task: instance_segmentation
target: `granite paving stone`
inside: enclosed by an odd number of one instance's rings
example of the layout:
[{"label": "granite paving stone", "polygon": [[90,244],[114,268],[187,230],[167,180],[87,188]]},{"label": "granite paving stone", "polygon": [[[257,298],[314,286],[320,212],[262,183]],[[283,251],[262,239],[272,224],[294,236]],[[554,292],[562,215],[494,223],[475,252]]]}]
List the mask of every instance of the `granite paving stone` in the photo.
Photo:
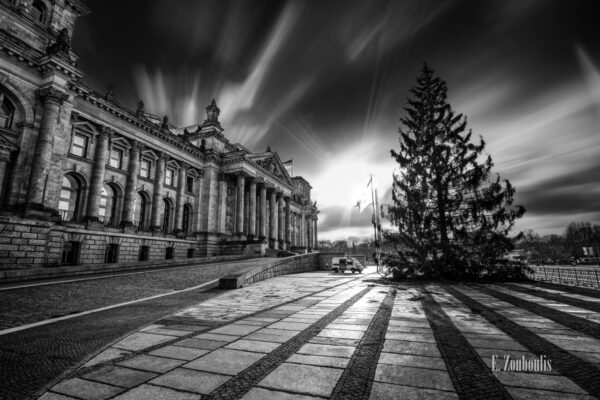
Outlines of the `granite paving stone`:
[{"label": "granite paving stone", "polygon": [[381,364],[377,366],[375,377],[376,381],[409,386],[440,390],[453,391],[454,387],[449,375],[447,371],[411,367],[396,365]]},{"label": "granite paving stone", "polygon": [[223,375],[215,374],[184,368],[177,368],[148,382],[155,385],[157,385],[194,393],[207,394],[229,380],[231,378]]},{"label": "granite paving stone", "polygon": [[231,349],[218,349],[187,364],[183,367],[187,368],[229,375],[235,375],[253,364],[264,356],[265,354]]},{"label": "granite paving stone", "polygon": [[308,323],[304,323],[288,322],[281,321],[268,326],[271,329],[287,330],[296,331],[301,331],[310,326],[312,324]]},{"label": "granite paving stone", "polygon": [[339,346],[307,343],[299,349],[297,353],[302,354],[325,356],[343,357],[350,358],[355,351],[355,347],[347,346]]},{"label": "granite paving stone", "polygon": [[347,358],[337,357],[319,356],[313,355],[295,354],[286,360],[286,361],[290,363],[294,363],[311,365],[332,367],[339,368],[344,368],[348,365],[349,359]]},{"label": "granite paving stone", "polygon": [[349,339],[361,339],[364,335],[363,331],[344,330],[338,329],[325,329],[317,336],[326,337],[340,338]]},{"label": "granite paving stone", "polygon": [[62,382],[52,388],[52,391],[82,399],[89,400],[103,400],[111,397],[124,391],[123,388],[78,378],[73,378]]},{"label": "granite paving stone", "polygon": [[151,355],[166,357],[182,360],[189,361],[199,357],[209,352],[211,350],[184,347],[174,346],[166,346],[155,350],[149,353]]},{"label": "granite paving stone", "polygon": [[271,390],[260,388],[252,388],[246,395],[242,397],[242,400],[305,400],[310,400],[321,399],[320,397],[316,397],[303,395],[293,394],[279,391]]},{"label": "granite paving stone", "polygon": [[395,340],[386,340],[384,343],[383,351],[391,353],[408,354],[418,355],[432,357],[436,357],[440,358],[441,356],[438,349],[436,344],[416,342],[405,341]]},{"label": "granite paving stone", "polygon": [[156,328],[152,329],[146,330],[144,332],[148,333],[165,335],[178,337],[183,336],[190,334],[190,332],[186,330],[180,330],[164,328]]},{"label": "granite paving stone", "polygon": [[201,395],[192,393],[188,393],[174,390],[169,388],[144,384],[128,391],[114,398],[116,400],[201,400]]},{"label": "granite paving stone", "polygon": [[304,394],[311,394],[321,396],[329,396],[332,392],[343,371],[339,369],[287,363],[283,363],[265,378],[257,384],[258,386],[275,389]]},{"label": "granite paving stone", "polygon": [[224,341],[219,341],[203,339],[188,338],[190,339],[185,339],[178,342],[174,343],[174,345],[182,347],[186,347],[200,349],[209,350],[213,350],[223,346],[228,343]]},{"label": "granite paving stone", "polygon": [[372,400],[435,400],[458,400],[459,398],[456,393],[445,391],[420,388],[392,384],[380,382],[374,382],[372,388],[369,399]]},{"label": "granite paving stone", "polygon": [[144,382],[157,376],[157,374],[149,372],[142,371],[116,366],[108,365],[97,370],[84,375],[83,378],[102,382],[117,386],[130,388]]},{"label": "granite paving stone", "polygon": [[171,358],[167,358],[148,355],[141,354],[133,358],[119,362],[118,365],[136,369],[159,373],[163,373],[175,368],[185,363],[183,360],[176,360]]},{"label": "granite paving stone", "polygon": [[249,334],[262,328],[257,326],[247,325],[231,324],[211,331],[211,333],[218,334],[228,335],[241,336]]},{"label": "granite paving stone", "polygon": [[428,369],[433,369],[445,371],[446,370],[446,366],[444,362],[441,358],[429,357],[414,355],[398,354],[382,352],[378,362],[381,364],[386,364],[402,366],[416,367]]},{"label": "granite paving stone", "polygon": [[126,350],[112,348],[108,348],[97,355],[84,364],[84,367],[90,367],[99,364],[122,357],[128,354],[132,353]]},{"label": "granite paving stone", "polygon": [[195,339],[202,339],[218,341],[227,342],[227,343],[232,342],[239,339],[242,336],[235,336],[220,334],[213,333],[211,332],[206,332],[208,333],[203,333],[192,337]]},{"label": "granite paving stone", "polygon": [[170,341],[176,338],[175,336],[168,336],[164,335],[152,334],[141,332],[137,332],[120,341],[111,347],[132,351],[139,351],[160,344]]},{"label": "granite paving stone", "polygon": [[228,344],[225,348],[249,351],[261,353],[268,353],[280,346],[280,343],[275,343],[259,341],[242,339],[232,343]]},{"label": "granite paving stone", "polygon": [[37,400],[78,400],[76,398],[55,393],[47,392],[42,396]]}]

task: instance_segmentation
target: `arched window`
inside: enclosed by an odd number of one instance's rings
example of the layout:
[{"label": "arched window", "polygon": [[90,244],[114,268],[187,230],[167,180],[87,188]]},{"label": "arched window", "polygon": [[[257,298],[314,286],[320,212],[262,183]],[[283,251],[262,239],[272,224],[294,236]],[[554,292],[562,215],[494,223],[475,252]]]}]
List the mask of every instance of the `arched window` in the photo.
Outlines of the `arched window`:
[{"label": "arched window", "polygon": [[99,220],[108,226],[116,226],[117,222],[117,215],[116,211],[117,203],[117,199],[115,190],[109,185],[105,184],[103,187],[100,200],[99,213]]},{"label": "arched window", "polygon": [[44,5],[41,1],[37,0],[33,2],[33,3],[30,10],[30,14],[32,18],[39,22],[44,23],[46,14],[46,9]]},{"label": "arched window", "polygon": [[191,205],[187,204],[185,204],[183,209],[182,224],[182,231],[186,234],[188,234],[192,212],[192,210]]},{"label": "arched window", "polygon": [[79,207],[81,192],[81,186],[76,179],[69,175],[62,176],[63,177],[58,208],[62,221],[77,221],[79,218]]},{"label": "arched window", "polygon": [[146,228],[146,216],[147,204],[146,197],[142,193],[138,192],[135,199],[134,206],[134,226],[137,226],[138,229],[142,230]]},{"label": "arched window", "polygon": [[164,233],[169,233],[170,231],[171,207],[170,201],[164,198],[163,203],[163,225],[162,229]]},{"label": "arched window", "polygon": [[5,93],[0,92],[0,128],[11,129],[13,123],[15,108],[13,104],[4,94]]}]

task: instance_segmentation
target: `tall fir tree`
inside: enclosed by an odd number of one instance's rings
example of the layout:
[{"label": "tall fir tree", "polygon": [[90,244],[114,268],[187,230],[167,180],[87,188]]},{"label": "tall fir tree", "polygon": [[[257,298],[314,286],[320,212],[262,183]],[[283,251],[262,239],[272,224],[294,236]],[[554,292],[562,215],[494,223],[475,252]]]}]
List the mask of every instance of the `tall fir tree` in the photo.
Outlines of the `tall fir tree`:
[{"label": "tall fir tree", "polygon": [[508,235],[516,219],[522,216],[525,210],[522,206],[513,205],[514,189],[508,180],[501,181],[499,176],[491,180],[492,158],[484,155],[485,143],[481,137],[478,145],[471,142],[471,130],[467,129],[467,122],[464,116],[453,111],[447,99],[447,85],[425,64],[415,86],[411,89],[405,116],[400,119],[400,151],[391,150],[391,155],[399,164],[399,173],[393,177],[393,203],[387,210],[395,228],[385,233],[388,240],[396,244],[398,253],[387,257],[388,265],[401,267],[411,274],[423,274],[430,277],[441,276],[451,277],[478,276],[501,255],[514,247]]}]

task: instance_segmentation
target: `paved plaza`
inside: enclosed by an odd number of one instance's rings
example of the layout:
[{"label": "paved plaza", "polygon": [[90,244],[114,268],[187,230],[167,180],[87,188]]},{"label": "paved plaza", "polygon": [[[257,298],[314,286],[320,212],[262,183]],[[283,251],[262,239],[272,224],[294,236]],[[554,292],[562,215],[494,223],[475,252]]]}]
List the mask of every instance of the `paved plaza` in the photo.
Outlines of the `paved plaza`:
[{"label": "paved plaza", "polygon": [[93,399],[397,399],[600,399],[600,293],[596,290],[547,284],[509,284],[487,285],[447,284],[391,284],[381,280],[371,266],[364,275],[336,274],[324,271],[282,276],[239,289],[224,292],[167,316],[122,337],[82,362],[80,367],[56,380],[40,398],[44,400]]}]

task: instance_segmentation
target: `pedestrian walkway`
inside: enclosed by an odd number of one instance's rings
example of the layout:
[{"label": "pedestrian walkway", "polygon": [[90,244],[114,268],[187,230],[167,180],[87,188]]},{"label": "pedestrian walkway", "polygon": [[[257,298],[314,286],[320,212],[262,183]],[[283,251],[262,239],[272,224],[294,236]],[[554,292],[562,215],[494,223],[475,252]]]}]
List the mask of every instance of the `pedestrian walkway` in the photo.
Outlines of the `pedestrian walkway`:
[{"label": "pedestrian walkway", "polygon": [[600,344],[593,329],[600,330],[595,312],[572,305],[568,287],[551,290],[552,301],[538,295],[536,284],[521,286],[534,292],[522,296],[513,285],[390,284],[382,281],[370,268],[362,275],[335,275],[324,271],[282,276],[237,290],[229,291],[164,318],[117,341],[56,384],[39,398],[44,400],[161,399],[272,399],[291,400],[324,399],[484,399],[508,398],[591,399],[600,396]]}]

